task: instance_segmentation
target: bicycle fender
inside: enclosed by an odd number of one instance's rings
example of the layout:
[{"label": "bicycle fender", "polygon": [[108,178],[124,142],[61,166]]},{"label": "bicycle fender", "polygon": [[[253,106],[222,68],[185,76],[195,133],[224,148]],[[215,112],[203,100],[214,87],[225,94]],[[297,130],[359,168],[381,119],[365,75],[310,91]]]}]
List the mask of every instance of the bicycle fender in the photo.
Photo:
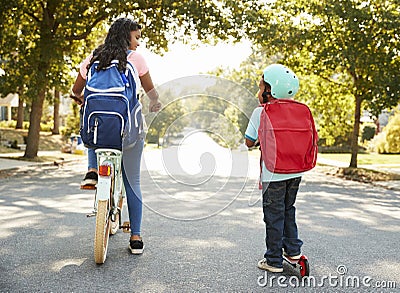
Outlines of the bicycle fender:
[{"label": "bicycle fender", "polygon": [[111,177],[105,177],[99,176],[97,186],[97,196],[96,194],[97,200],[106,200],[110,199],[111,183]]}]

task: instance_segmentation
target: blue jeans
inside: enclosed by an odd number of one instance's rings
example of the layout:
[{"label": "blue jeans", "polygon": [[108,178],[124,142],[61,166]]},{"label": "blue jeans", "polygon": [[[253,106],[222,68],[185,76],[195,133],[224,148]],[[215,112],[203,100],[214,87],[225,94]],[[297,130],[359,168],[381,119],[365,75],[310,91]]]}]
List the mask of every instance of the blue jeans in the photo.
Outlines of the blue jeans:
[{"label": "blue jeans", "polygon": [[264,255],[269,265],[281,268],[282,266],[282,247],[287,254],[293,256],[301,253],[301,247],[303,243],[298,237],[298,233],[295,216],[295,205],[296,197],[301,179],[301,177],[298,177],[282,181],[263,183],[263,209],[266,232],[266,236],[265,240],[267,249]]},{"label": "blue jeans", "polygon": [[[123,155],[122,172],[127,201],[130,224],[131,231],[131,235],[141,235],[142,210],[142,197],[140,183],[140,174],[141,158],[144,146],[144,140],[140,139],[132,148],[123,151]],[[95,151],[92,149],[88,149],[88,168],[93,168],[97,169],[97,161]]]}]

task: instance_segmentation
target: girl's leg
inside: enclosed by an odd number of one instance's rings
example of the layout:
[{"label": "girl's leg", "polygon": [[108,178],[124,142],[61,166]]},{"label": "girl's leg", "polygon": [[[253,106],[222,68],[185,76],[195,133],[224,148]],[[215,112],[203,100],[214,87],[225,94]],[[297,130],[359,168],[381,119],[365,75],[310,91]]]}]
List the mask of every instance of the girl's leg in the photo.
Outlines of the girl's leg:
[{"label": "girl's leg", "polygon": [[96,185],[98,181],[97,168],[97,159],[96,154],[94,149],[90,149],[89,147],[87,156],[88,158],[88,172],[86,173],[84,178],[82,182],[81,183],[82,186],[87,185]]},{"label": "girl's leg", "polygon": [[142,212],[142,197],[140,185],[140,172],[141,158],[143,150],[144,144],[144,140],[139,140],[134,147],[123,151],[123,162],[122,167],[124,184],[126,192],[130,223],[131,233],[131,239],[140,239],[141,230]]},{"label": "girl's leg", "polygon": [[89,148],[88,151],[88,170],[96,170],[97,172],[97,159],[96,154],[94,149]]}]

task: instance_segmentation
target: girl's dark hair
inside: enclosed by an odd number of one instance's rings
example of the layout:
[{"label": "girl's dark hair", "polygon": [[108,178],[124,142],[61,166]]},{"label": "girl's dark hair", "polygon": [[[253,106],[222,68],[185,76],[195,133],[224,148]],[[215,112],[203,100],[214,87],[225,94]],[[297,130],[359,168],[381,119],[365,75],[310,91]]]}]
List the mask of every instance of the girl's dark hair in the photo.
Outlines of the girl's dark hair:
[{"label": "girl's dark hair", "polygon": [[127,61],[127,51],[130,45],[130,41],[131,37],[130,32],[138,30],[142,28],[137,22],[132,20],[128,18],[119,18],[112,24],[109,30],[105,40],[103,44],[96,48],[93,53],[93,56],[87,68],[89,69],[92,64],[96,61],[100,61],[97,70],[106,69],[110,65],[112,60],[118,60],[119,64],[118,66],[119,70],[125,70]]}]

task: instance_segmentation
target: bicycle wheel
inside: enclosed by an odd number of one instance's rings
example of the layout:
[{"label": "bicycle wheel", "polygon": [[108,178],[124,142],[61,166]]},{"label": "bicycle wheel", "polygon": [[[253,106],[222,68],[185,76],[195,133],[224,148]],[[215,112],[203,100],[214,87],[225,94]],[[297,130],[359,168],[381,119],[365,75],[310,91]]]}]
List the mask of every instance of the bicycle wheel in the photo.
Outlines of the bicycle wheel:
[{"label": "bicycle wheel", "polygon": [[122,211],[123,202],[123,198],[121,195],[119,198],[119,201],[117,205],[119,208],[119,212],[116,216],[115,221],[113,222],[111,222],[110,235],[114,235],[118,231],[120,223],[120,217],[119,213],[121,213]]},{"label": "bicycle wheel", "polygon": [[95,262],[98,264],[103,264],[106,258],[108,245],[110,226],[111,221],[109,221],[108,206],[108,200],[99,200],[98,202],[96,220],[95,236],[94,243],[94,252]]}]

